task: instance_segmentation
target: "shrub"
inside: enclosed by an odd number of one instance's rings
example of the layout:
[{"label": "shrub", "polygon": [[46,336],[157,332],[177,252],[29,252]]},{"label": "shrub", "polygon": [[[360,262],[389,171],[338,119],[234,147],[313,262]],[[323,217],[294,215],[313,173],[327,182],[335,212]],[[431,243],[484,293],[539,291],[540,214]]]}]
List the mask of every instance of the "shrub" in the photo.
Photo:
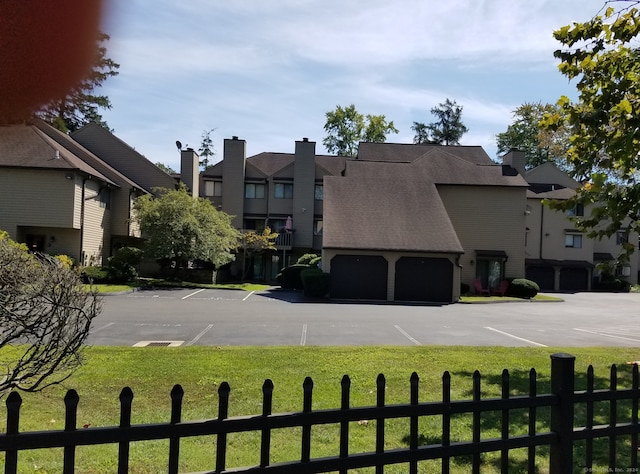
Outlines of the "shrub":
[{"label": "shrub", "polygon": [[63,267],[67,269],[71,269],[73,267],[74,263],[73,259],[69,256],[64,254],[59,254],[61,255],[55,255],[54,258],[61,263]]},{"label": "shrub", "polygon": [[321,271],[319,268],[309,268],[303,269],[300,273],[301,278],[304,290],[304,295],[310,297],[316,297],[321,298],[326,296],[329,292],[329,274]]},{"label": "shrub", "polygon": [[110,257],[108,265],[108,278],[111,282],[120,283],[125,283],[135,279],[138,275],[137,268],[141,261],[143,256],[143,250],[133,247],[122,247],[116,251],[112,257]]},{"label": "shrub", "polygon": [[[297,261],[296,264],[307,265],[312,265],[316,264],[316,266],[318,261],[319,263],[320,258],[321,257],[314,253],[303,254]],[[312,263],[314,261],[317,263]]]},{"label": "shrub", "polygon": [[306,269],[310,268],[310,266],[306,264],[295,264],[285,268],[276,276],[276,280],[280,285],[284,289],[303,289],[303,285],[301,277],[301,272]]},{"label": "shrub", "polygon": [[531,298],[535,297],[540,290],[538,284],[533,281],[527,279],[521,278],[516,278],[511,281],[508,290],[508,295],[521,298]]},{"label": "shrub", "polygon": [[108,281],[108,270],[106,267],[98,266],[86,266],[81,271],[81,277],[84,283],[102,283]]},{"label": "shrub", "polygon": [[631,286],[629,282],[623,279],[610,277],[602,280],[595,288],[596,291],[609,292],[630,292]]}]

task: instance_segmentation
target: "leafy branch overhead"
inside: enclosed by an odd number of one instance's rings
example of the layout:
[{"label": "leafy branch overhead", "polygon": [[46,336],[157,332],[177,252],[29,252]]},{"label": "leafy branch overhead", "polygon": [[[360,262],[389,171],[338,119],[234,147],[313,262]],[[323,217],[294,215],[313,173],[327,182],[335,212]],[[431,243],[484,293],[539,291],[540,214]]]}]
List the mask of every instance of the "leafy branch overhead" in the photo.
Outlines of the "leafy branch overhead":
[{"label": "leafy branch overhead", "polygon": [[[640,212],[640,186],[638,170],[640,165],[640,52],[637,46],[640,29],[640,14],[636,7],[640,1],[628,2],[607,2],[608,7],[600,14],[585,22],[565,26],[554,32],[554,36],[563,46],[553,54],[560,60],[559,71],[570,80],[575,80],[578,96],[575,102],[564,96],[558,101],[559,111],[545,117],[541,125],[553,131],[565,126],[571,130],[570,145],[566,152],[567,164],[573,169],[576,179],[586,182],[573,199],[552,205],[559,209],[573,208],[578,203],[592,206],[592,214],[576,221],[576,226],[592,237],[610,236],[618,230],[637,231]],[[625,249],[628,253],[636,245],[629,243]]]}]

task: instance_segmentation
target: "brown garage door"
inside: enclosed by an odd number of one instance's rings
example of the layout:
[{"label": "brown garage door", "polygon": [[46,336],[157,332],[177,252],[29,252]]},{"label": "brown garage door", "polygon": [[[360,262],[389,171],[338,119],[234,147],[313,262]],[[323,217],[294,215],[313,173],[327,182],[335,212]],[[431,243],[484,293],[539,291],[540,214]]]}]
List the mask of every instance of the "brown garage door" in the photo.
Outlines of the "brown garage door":
[{"label": "brown garage door", "polygon": [[453,265],[448,258],[440,258],[402,257],[396,262],[395,275],[395,300],[404,301],[445,302],[451,302],[453,297]]},{"label": "brown garage door", "polygon": [[388,266],[387,261],[383,256],[367,255],[337,255],[331,260],[330,281],[330,297],[340,299],[354,299],[387,300],[387,282]]}]

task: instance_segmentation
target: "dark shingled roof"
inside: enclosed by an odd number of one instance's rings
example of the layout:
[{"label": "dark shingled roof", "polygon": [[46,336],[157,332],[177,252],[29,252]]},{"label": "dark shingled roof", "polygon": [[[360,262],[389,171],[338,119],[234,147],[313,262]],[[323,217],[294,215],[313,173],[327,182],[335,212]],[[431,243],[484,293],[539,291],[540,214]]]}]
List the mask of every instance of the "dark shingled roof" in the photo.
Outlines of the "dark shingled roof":
[{"label": "dark shingled roof", "polygon": [[[360,155],[367,159],[347,160],[345,177],[325,177],[323,244],[325,248],[387,250],[425,252],[462,253],[463,249],[437,190],[437,184],[512,187],[525,188],[529,186],[518,173],[504,173],[504,166],[493,163],[484,152],[479,153],[477,147],[455,147],[385,144],[361,144]],[[393,151],[398,151],[400,155],[394,156]]]},{"label": "dark shingled roof", "polygon": [[118,185],[94,167],[84,161],[64,146],[43,132],[35,125],[10,125],[8,126],[0,126],[0,166],[49,169],[72,170],[78,170],[98,178],[112,185]]}]

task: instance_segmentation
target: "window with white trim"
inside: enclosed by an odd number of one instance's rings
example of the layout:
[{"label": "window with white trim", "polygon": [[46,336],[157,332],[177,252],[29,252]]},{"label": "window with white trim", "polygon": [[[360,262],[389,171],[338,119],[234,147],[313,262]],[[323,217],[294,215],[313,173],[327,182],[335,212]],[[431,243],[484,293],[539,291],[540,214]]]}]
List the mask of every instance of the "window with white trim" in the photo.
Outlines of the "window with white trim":
[{"label": "window with white trim", "polygon": [[568,248],[582,248],[582,237],[584,237],[580,234],[566,234],[565,237],[565,247]]}]

